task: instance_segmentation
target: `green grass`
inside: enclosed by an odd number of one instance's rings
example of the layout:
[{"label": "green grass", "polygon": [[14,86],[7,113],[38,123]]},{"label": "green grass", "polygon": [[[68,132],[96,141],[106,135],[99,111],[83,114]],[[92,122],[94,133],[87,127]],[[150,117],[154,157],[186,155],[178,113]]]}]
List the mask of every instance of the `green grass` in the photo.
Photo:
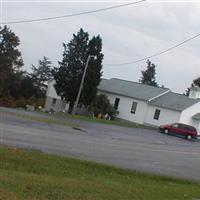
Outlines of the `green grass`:
[{"label": "green grass", "polygon": [[18,117],[30,120],[44,123],[51,124],[55,124],[67,126],[76,127],[78,128],[79,126],[77,124],[65,121],[60,120],[55,118],[47,118],[39,117],[29,116],[25,114],[19,114],[18,112],[18,114],[11,112],[9,112],[13,114],[11,115],[14,115]]},{"label": "green grass", "polygon": [[45,199],[52,200],[130,200],[191,200],[200,198],[200,183],[166,177],[162,177],[144,174],[131,171],[94,163],[92,162],[84,161],[63,157],[35,152],[26,151],[13,148],[0,147],[0,199],[5,200],[41,200]]},{"label": "green grass", "polygon": [[50,124],[57,124],[75,127],[79,127],[80,126],[76,123],[69,122],[56,119],[56,116],[61,117],[68,119],[72,119],[86,121],[91,122],[104,124],[111,125],[115,125],[123,127],[138,128],[147,128],[149,129],[153,127],[151,127],[139,124],[129,121],[116,118],[113,120],[109,120],[93,118],[89,116],[83,115],[73,115],[65,113],[60,113],[62,112],[55,113],[55,115],[51,115],[45,112],[39,111],[29,111],[33,113],[35,112],[48,116],[52,117],[51,118],[37,117],[29,116],[25,114],[21,114],[19,113],[17,114],[10,111],[13,115],[23,118],[29,119],[30,120],[42,122]]},{"label": "green grass", "polygon": [[[78,127],[80,126],[76,123],[69,122],[61,120],[55,117],[57,116],[60,117],[58,116],[68,119],[72,119],[86,121],[91,122],[104,124],[111,125],[115,125],[124,127],[137,128],[151,128],[153,127],[148,127],[144,125],[139,124],[132,122],[120,119],[117,118],[113,120],[109,120],[93,118],[88,116],[82,115],[73,115],[65,113],[55,113],[55,115],[51,115],[47,113],[39,111],[37,111],[35,112],[38,113],[43,114],[43,115],[51,117],[51,118],[38,117],[30,116],[23,114],[18,113],[18,114],[11,112],[9,112],[18,117],[19,117],[35,121],[42,122],[50,124],[54,124],[63,125],[74,127]],[[35,111],[31,111],[29,111],[34,113]]]},{"label": "green grass", "polygon": [[105,124],[110,125],[115,125],[124,127],[137,128],[151,128],[143,125],[128,121],[124,120],[123,120],[116,118],[113,120],[98,119],[87,116],[81,115],[72,115],[64,113],[56,113],[56,115],[65,117],[67,118],[80,120],[92,122]]}]

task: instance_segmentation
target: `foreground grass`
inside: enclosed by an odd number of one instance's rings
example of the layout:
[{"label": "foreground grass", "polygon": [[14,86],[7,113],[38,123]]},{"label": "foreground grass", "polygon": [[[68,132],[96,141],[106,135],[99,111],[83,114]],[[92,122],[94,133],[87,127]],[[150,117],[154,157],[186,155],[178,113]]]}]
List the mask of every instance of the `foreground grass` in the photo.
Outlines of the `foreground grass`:
[{"label": "foreground grass", "polygon": [[41,200],[45,199],[58,200],[119,200],[186,200],[198,199],[200,196],[200,184],[188,181],[171,178],[148,175],[127,170],[120,169],[91,162],[83,161],[36,152],[25,151],[13,148],[0,147],[0,199],[5,200],[27,200],[36,199]]}]

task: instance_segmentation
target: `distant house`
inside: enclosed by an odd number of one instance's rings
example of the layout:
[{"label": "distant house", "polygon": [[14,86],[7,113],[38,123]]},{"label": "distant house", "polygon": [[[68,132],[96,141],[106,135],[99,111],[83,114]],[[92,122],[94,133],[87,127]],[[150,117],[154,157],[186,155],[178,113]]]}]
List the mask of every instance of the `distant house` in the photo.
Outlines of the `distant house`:
[{"label": "distant house", "polygon": [[[98,88],[98,93],[107,95],[111,103],[119,112],[118,117],[122,119],[135,122],[141,124],[145,124],[149,125],[158,126],[162,124],[178,122],[192,125],[200,129],[200,99],[196,99],[200,92],[196,89],[191,88],[191,92],[189,97],[179,94],[172,92],[170,89],[150,86],[134,82],[114,78],[112,79],[103,79],[100,84]],[[56,111],[67,109],[66,102],[62,101],[55,91],[54,86],[54,80],[51,80],[48,87],[46,101],[45,110],[49,110],[55,108]]]},{"label": "distant house", "polygon": [[65,110],[68,110],[68,104],[64,101],[62,100],[60,96],[58,96],[54,87],[55,81],[54,79],[50,79],[52,80],[48,81],[48,86],[46,94],[45,109],[45,111],[52,111],[50,110],[57,112]]}]

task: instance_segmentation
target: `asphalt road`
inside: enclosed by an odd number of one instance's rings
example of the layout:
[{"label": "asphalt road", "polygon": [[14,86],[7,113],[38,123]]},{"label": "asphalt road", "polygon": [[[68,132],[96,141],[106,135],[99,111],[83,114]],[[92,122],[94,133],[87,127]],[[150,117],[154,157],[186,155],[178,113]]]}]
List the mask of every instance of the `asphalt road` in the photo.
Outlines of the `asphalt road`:
[{"label": "asphalt road", "polygon": [[[41,151],[50,153],[54,153],[82,159],[91,160],[130,169],[134,169],[140,171],[191,179],[200,181],[200,141],[188,141],[180,138],[159,133],[155,130],[136,128],[126,128],[122,127],[68,119],[68,122],[69,121],[79,125],[82,130],[76,130],[69,126],[49,124],[32,121],[15,115],[18,114],[22,114],[30,116],[49,118],[56,118],[58,117],[30,112],[14,110],[5,108],[0,108],[0,144]],[[57,118],[60,120],[66,121],[67,119],[61,118]]]}]

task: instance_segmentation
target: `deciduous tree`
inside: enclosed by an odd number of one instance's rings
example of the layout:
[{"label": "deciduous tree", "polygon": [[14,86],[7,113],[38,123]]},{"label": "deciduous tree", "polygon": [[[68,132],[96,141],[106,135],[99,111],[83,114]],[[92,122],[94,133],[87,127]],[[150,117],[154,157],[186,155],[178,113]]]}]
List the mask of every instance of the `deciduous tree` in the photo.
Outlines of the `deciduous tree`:
[{"label": "deciduous tree", "polygon": [[32,69],[33,71],[31,75],[32,78],[35,86],[37,87],[44,93],[46,92],[46,88],[47,82],[48,81],[53,77],[52,72],[53,67],[51,62],[48,58],[44,56],[43,59],[38,61],[38,66],[36,66],[32,65]]}]

